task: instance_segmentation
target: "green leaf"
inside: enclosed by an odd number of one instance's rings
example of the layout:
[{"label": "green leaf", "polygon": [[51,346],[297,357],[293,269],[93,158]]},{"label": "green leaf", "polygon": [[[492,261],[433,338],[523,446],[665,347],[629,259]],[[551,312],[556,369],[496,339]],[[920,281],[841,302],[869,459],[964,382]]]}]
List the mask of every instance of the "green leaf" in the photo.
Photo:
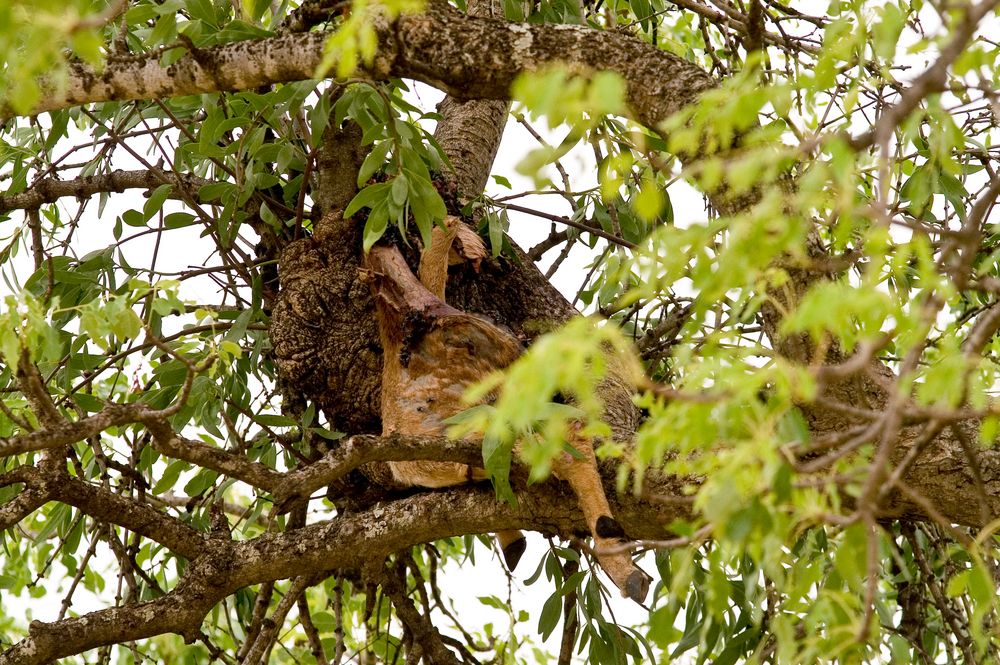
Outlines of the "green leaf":
[{"label": "green leaf", "polygon": [[391,141],[381,141],[369,152],[362,164],[358,172],[357,183],[357,187],[363,187],[379,169],[384,166],[389,151],[392,145]]},{"label": "green leaf", "polygon": [[478,599],[481,604],[506,612],[509,608],[509,605],[495,596],[479,596]]},{"label": "green leaf", "polygon": [[388,189],[392,185],[389,183],[377,183],[364,188],[355,195],[348,205],[344,212],[344,217],[350,217],[363,208],[367,207],[372,208],[378,203],[383,203],[388,194]]},{"label": "green leaf", "polygon": [[174,212],[165,216],[163,223],[165,228],[172,229],[187,227],[197,223],[198,221],[192,213],[182,212]]},{"label": "green leaf", "polygon": [[138,315],[129,307],[123,307],[120,311],[116,313],[111,325],[112,332],[121,340],[130,340],[138,338],[139,334],[142,330],[142,322]]},{"label": "green leaf", "polygon": [[159,479],[153,487],[152,492],[154,495],[158,495],[174,488],[176,485],[181,473],[186,470],[191,468],[189,463],[179,460],[174,460],[167,465]]},{"label": "green leaf", "polygon": [[186,9],[192,18],[203,21],[216,28],[218,20],[212,0],[185,0]]},{"label": "green leaf", "polygon": [[550,636],[559,622],[561,612],[562,598],[560,594],[557,593],[550,596],[543,605],[539,618],[538,627],[538,633],[544,641]]},{"label": "green leaf", "polygon": [[295,427],[299,424],[295,419],[285,416],[274,414],[260,414],[255,417],[255,420],[259,423],[271,427]]},{"label": "green leaf", "polygon": [[242,4],[245,12],[255,21],[259,21],[270,6],[270,0],[242,0]]},{"label": "green leaf", "polygon": [[388,202],[383,198],[370,212],[364,228],[363,237],[363,251],[367,253],[376,242],[380,239],[387,229],[388,223]]},{"label": "green leaf", "polygon": [[882,19],[873,26],[873,38],[872,43],[875,51],[880,57],[888,59],[895,54],[900,35],[905,25],[906,16],[899,6],[891,3],[887,3],[878,9]]},{"label": "green leaf", "polygon": [[209,469],[202,469],[185,485],[184,490],[185,494],[192,497],[200,496],[210,488],[218,477],[218,473]]},{"label": "green leaf", "polygon": [[156,22],[152,31],[149,35],[148,42],[153,45],[165,45],[175,40],[177,35],[176,14],[172,13],[164,13]]},{"label": "green leaf", "polygon": [[504,235],[509,227],[509,219],[507,211],[504,209],[497,213],[489,212],[486,216],[488,227],[488,232],[490,243],[491,253],[494,258],[499,256],[503,248]]},{"label": "green leaf", "polygon": [[172,184],[165,184],[156,188],[150,195],[143,208],[143,214],[146,221],[160,211],[163,205],[173,188]]},{"label": "green leaf", "polygon": [[407,200],[408,196],[408,183],[405,173],[397,176],[392,180],[391,187],[391,193],[392,201],[398,206],[402,207]]},{"label": "green leaf", "polygon": [[498,499],[504,501],[512,506],[517,506],[517,499],[512,489],[509,479],[514,443],[513,439],[505,440],[489,435],[483,437],[482,451],[484,466],[493,484]]},{"label": "green leaf", "polygon": [[664,204],[664,197],[654,180],[648,179],[643,181],[642,186],[638,194],[632,199],[632,204],[637,214],[646,221],[652,221],[659,215],[660,211]]},{"label": "green leaf", "polygon": [[135,210],[126,210],[121,217],[125,224],[134,227],[144,227],[146,224],[146,217],[141,213]]}]

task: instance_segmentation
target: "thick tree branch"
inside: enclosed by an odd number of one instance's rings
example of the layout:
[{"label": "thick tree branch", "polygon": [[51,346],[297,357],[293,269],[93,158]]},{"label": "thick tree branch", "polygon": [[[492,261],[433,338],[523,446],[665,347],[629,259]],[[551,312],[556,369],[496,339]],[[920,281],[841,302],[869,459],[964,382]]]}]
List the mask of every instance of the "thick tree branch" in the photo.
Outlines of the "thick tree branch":
[{"label": "thick tree branch", "polygon": [[[106,174],[82,177],[69,180],[61,180],[51,177],[36,181],[24,192],[4,196],[0,196],[0,213],[18,209],[34,209],[44,204],[53,202],[65,197],[87,198],[99,193],[110,192],[121,193],[128,189],[154,189],[163,184],[163,178],[147,170],[136,170],[130,171],[116,170]],[[167,171],[162,174],[171,183],[188,191],[195,192],[201,187],[213,182],[190,174],[175,173]]]},{"label": "thick tree branch", "polygon": [[[651,127],[696,99],[700,93],[717,85],[714,79],[698,66],[627,35],[577,26],[514,24],[502,20],[466,16],[440,3],[432,3],[425,14],[403,16],[390,25],[380,27],[380,49],[374,63],[361,74],[377,79],[395,76],[423,81],[447,91],[458,98],[507,98],[512,81],[521,73],[557,64],[592,70],[609,70],[621,74],[627,83],[628,101],[638,120]],[[250,90],[265,85],[313,78],[320,63],[329,33],[319,32],[232,43],[189,53],[167,67],[161,66],[159,54],[108,62],[102,73],[76,62],[70,65],[64,90],[47,89],[33,112],[38,113],[95,102],[166,98],[219,91]],[[468,58],[469,53],[489,53],[489,58]]]},{"label": "thick tree branch", "polygon": [[203,468],[210,469],[229,477],[241,480],[254,487],[270,491],[277,485],[281,477],[280,473],[262,464],[249,460],[243,455],[234,453],[202,442],[181,437],[163,420],[148,420],[146,425],[153,437],[153,447],[163,455],[176,459],[180,459]]},{"label": "thick tree branch", "polygon": [[[464,201],[480,196],[485,187],[505,129],[510,102],[504,99],[462,101],[448,94],[439,105],[438,110],[442,117],[435,129],[435,137],[451,162],[460,198]],[[503,5],[495,0],[470,0],[467,13],[472,16],[503,18]]]},{"label": "thick tree branch", "polygon": [[[402,18],[396,25],[396,34],[400,47],[391,68],[393,75],[421,80],[443,89],[458,98],[507,98],[512,81],[521,73],[559,64],[591,71],[613,71],[622,76],[627,85],[627,100],[638,121],[651,127],[695,101],[701,93],[717,86],[716,80],[700,67],[629,36],[577,26],[517,24],[498,19],[467,17],[435,3],[424,16]],[[468,58],[469,53],[489,54],[488,58]]]},{"label": "thick tree branch", "polygon": [[20,482],[26,487],[11,500],[0,506],[0,531],[10,528],[29,513],[50,501],[58,501],[71,506],[98,520],[123,527],[161,544],[177,554],[189,559],[197,558],[203,551],[205,537],[196,530],[142,502],[61,474],[54,475],[40,468],[26,465],[17,467],[0,478],[0,487]]},{"label": "thick tree branch", "polygon": [[54,422],[43,429],[6,439],[0,439],[0,458],[32,451],[44,450],[82,441],[99,434],[107,428],[140,421],[149,411],[145,405],[135,404],[110,404],[96,414],[75,422],[65,421],[60,418],[61,422]]},{"label": "thick tree branch", "polygon": [[0,506],[0,531],[4,531],[16,525],[23,519],[42,506],[50,500],[50,494],[40,489],[31,488],[22,490],[10,500]]},{"label": "thick tree branch", "polygon": [[[587,527],[566,487],[547,485],[543,488],[523,488],[517,509],[497,501],[491,489],[464,488],[446,492],[425,493],[354,515],[348,515],[280,534],[269,534],[241,543],[206,538],[201,547],[202,555],[189,565],[177,587],[161,599],[136,605],[105,609],[79,617],[50,623],[32,622],[28,637],[0,656],[0,665],[45,663],[104,645],[131,641],[173,631],[193,640],[202,619],[216,603],[240,588],[265,581],[290,578],[342,568],[359,569],[390,554],[417,544],[464,534],[523,528],[562,534],[586,532]],[[616,511],[626,529],[639,536],[662,535],[662,525],[688,514],[683,505],[651,505],[623,496]]]},{"label": "thick tree branch", "polygon": [[[314,75],[327,35],[323,33],[306,33],[277,37],[265,40],[236,42],[217,47],[199,50],[196,55],[189,53],[166,68],[160,64],[161,53],[156,52],[123,60],[110,60],[102,72],[80,63],[70,63],[64,85],[57,89],[50,83],[46,84],[42,99],[35,109],[36,113],[96,102],[113,101],[148,100],[221,91],[248,90],[267,84],[308,79]],[[0,121],[10,111],[4,107],[0,112]]]},{"label": "thick tree branch", "polygon": [[410,436],[391,435],[384,437],[369,435],[357,435],[341,443],[317,462],[287,473],[274,489],[273,495],[276,513],[286,512],[297,499],[306,498],[316,491],[333,483],[351,471],[366,463],[381,461],[399,461],[428,460],[478,464],[482,463],[481,443],[472,441],[451,440],[443,436]]},{"label": "thick tree branch", "polygon": [[179,520],[169,516],[144,503],[127,498],[109,490],[74,479],[60,479],[52,484],[50,498],[70,505],[98,520],[123,527],[161,544],[173,552],[189,560],[195,559],[204,553],[206,536]]}]

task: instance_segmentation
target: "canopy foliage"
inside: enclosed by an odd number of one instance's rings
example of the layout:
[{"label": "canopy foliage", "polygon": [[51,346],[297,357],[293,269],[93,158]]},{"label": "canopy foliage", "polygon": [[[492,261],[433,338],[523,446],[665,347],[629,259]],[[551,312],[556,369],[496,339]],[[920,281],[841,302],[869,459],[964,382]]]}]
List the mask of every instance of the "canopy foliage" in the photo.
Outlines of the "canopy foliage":
[{"label": "canopy foliage", "polygon": [[[369,663],[672,662],[992,662],[1000,659],[997,615],[1000,406],[994,398],[1000,368],[1000,248],[995,207],[1000,192],[998,0],[789,3],[773,0],[456,0],[8,0],[0,5],[0,237],[0,662]],[[481,265],[452,268],[448,303],[489,317],[528,347],[509,369],[475,390],[496,400],[454,417],[453,436],[380,435],[381,351],[365,253],[377,244],[396,245],[411,262],[448,214],[475,226],[493,255]],[[548,471],[571,432],[596,439],[614,512],[656,587],[639,613],[599,573],[574,502]],[[483,465],[494,482],[431,492],[378,483],[380,462],[429,459]],[[486,533],[514,529],[540,531],[547,537],[506,580]],[[489,573],[471,590],[454,576],[475,561]],[[542,595],[539,607],[509,589],[524,584]]]}]

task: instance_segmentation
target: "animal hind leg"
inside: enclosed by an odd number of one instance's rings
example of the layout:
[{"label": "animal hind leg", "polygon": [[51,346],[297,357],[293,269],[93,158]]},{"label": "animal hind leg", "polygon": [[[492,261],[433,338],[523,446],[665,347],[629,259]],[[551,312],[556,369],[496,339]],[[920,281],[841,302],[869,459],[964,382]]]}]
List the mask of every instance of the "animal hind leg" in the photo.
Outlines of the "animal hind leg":
[{"label": "animal hind leg", "polygon": [[497,531],[495,537],[501,549],[506,567],[512,571],[517,565],[526,548],[526,539],[523,533],[519,530]]},{"label": "animal hind leg", "polygon": [[588,438],[576,436],[570,443],[579,454],[579,458],[563,452],[553,464],[553,471],[557,477],[568,482],[573,490],[593,536],[598,562],[602,568],[620,590],[622,595],[642,604],[647,594],[651,579],[645,572],[636,566],[628,552],[605,553],[601,551],[626,543],[628,539],[619,523],[613,518],[598,470],[592,444]]},{"label": "animal hind leg", "polygon": [[418,276],[422,284],[432,293],[444,302],[445,290],[449,265],[464,261],[471,263],[477,271],[481,261],[488,256],[485,246],[477,233],[457,217],[449,216],[444,219],[444,228],[436,225],[432,230],[430,243],[421,253]]}]

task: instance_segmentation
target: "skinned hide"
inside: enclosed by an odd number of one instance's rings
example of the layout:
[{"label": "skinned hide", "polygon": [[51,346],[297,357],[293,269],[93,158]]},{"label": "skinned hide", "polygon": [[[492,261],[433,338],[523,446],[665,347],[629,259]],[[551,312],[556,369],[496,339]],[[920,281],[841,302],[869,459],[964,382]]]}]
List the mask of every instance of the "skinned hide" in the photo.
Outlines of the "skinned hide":
[{"label": "skinned hide", "polygon": [[[381,404],[383,434],[441,435],[447,430],[444,421],[468,407],[461,398],[467,389],[493,372],[509,365],[522,353],[521,343],[513,336],[484,318],[449,307],[443,298],[449,263],[466,260],[476,264],[487,255],[479,237],[456,217],[446,218],[446,229],[434,227],[430,245],[421,253],[418,281],[395,246],[375,246],[367,259],[379,320],[379,329],[384,351]],[[571,484],[595,541],[599,563],[625,596],[642,603],[651,579],[633,563],[628,553],[601,554],[602,549],[626,541],[624,532],[612,516],[598,471],[591,440],[575,435],[569,443],[580,455],[561,454],[553,463],[553,474]],[[402,485],[444,487],[486,478],[484,470],[457,463],[425,461],[389,462],[392,477]],[[513,568],[524,549],[524,537],[519,531],[497,533],[508,568]]]}]

